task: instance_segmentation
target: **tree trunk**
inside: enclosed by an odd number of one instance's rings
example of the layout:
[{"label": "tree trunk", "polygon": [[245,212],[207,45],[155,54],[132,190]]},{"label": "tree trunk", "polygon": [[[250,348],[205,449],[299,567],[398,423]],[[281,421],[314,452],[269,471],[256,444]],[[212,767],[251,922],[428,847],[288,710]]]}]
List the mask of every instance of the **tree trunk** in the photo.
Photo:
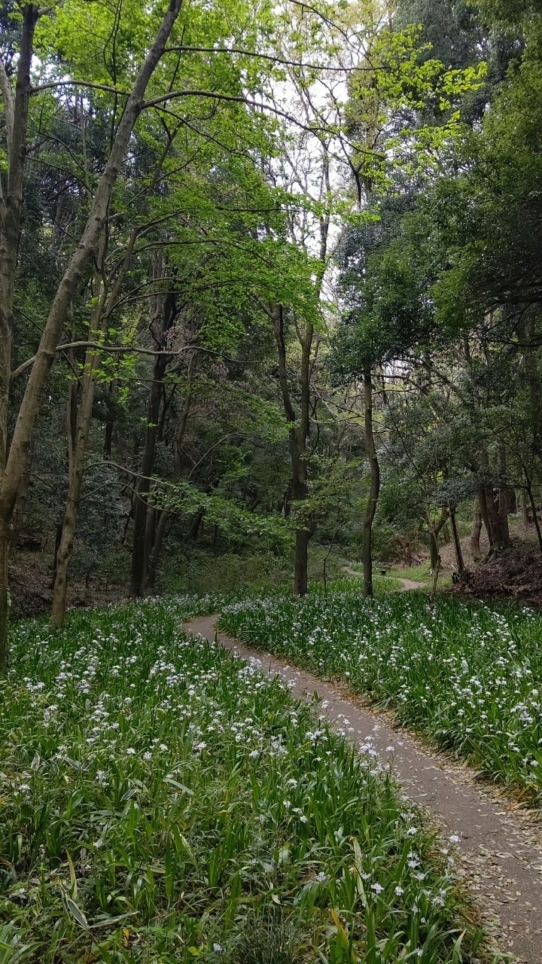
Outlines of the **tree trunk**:
[{"label": "tree trunk", "polygon": [[[69,474],[67,501],[56,559],[52,601],[51,624],[54,628],[60,628],[63,624],[66,612],[69,564],[72,556],[82,489],[85,458],[92,419],[93,407],[97,372],[101,363],[101,352],[87,351],[84,360],[83,373],[80,380],[78,398],[76,384],[71,381],[68,402],[67,427]],[[101,328],[105,310],[106,291],[98,275],[91,290],[96,301],[92,310],[89,328],[89,341],[95,340]],[[100,252],[100,261],[104,257],[106,241],[104,237]]]},{"label": "tree trunk", "polygon": [[[133,540],[132,549],[131,594],[135,597],[142,597],[146,591],[150,556],[152,549],[153,526],[148,523],[148,506],[147,497],[151,488],[151,476],[154,464],[160,409],[163,396],[163,382],[170,357],[164,349],[166,336],[177,316],[177,311],[175,295],[170,291],[162,299],[151,326],[157,348],[162,353],[155,357],[153,368],[153,378],[148,397],[145,435],[140,477],[135,492]],[[160,276],[160,269],[156,274]]]},{"label": "tree trunk", "polygon": [[203,520],[205,513],[205,509],[201,508],[196,511],[191,524],[190,533],[190,537],[194,542],[197,541],[200,528],[203,524]]},{"label": "tree trunk", "polygon": [[493,549],[501,550],[509,544],[509,536],[507,539],[507,515],[506,518],[506,527],[504,526],[502,517],[499,510],[492,487],[489,485],[485,485],[485,501],[487,516],[487,522],[491,533],[490,542]]},{"label": "tree trunk", "polygon": [[527,492],[533,516],[533,520],[537,534],[538,542],[541,553],[542,553],[542,533],[539,520],[534,496],[531,483],[529,483],[527,487]]},{"label": "tree trunk", "polygon": [[154,547],[156,530],[157,514],[155,507],[151,505],[147,505],[147,510],[145,530],[145,585],[144,587],[145,595],[148,589],[149,575],[149,567]]},{"label": "tree trunk", "polygon": [[0,92],[2,96],[7,152],[7,177],[1,171],[0,198],[0,483],[7,468],[8,450],[8,424],[13,316],[21,222],[29,104],[31,89],[30,73],[35,29],[39,16],[38,5],[28,3],[23,8],[21,42],[17,67],[15,91],[2,63],[0,65]]},{"label": "tree trunk", "polygon": [[440,533],[448,521],[449,513],[448,509],[442,509],[441,513],[441,517],[437,524],[433,524],[429,512],[427,518],[427,522],[429,534],[430,550],[430,566],[433,571],[440,567],[440,555],[438,545],[438,538]]},{"label": "tree trunk", "polygon": [[22,481],[17,500],[17,506],[13,522],[11,543],[14,550],[15,549],[25,522],[25,514],[29,488],[29,470],[27,468]]},{"label": "tree trunk", "polygon": [[[292,499],[291,504],[292,509],[307,499],[309,491],[307,474],[306,455],[310,421],[309,409],[310,403],[310,362],[314,331],[313,326],[307,323],[304,336],[298,333],[302,351],[301,366],[301,412],[297,420],[292,401],[288,381],[283,306],[274,306],[272,317],[277,348],[279,381],[286,421],[289,426],[289,450],[292,469],[291,490]],[[314,524],[304,519],[303,526],[296,530],[295,539],[294,572],[294,590],[297,595],[305,595],[308,588],[308,545],[314,530]]]},{"label": "tree trunk", "polygon": [[365,449],[370,468],[370,492],[366,507],[363,525],[363,540],[362,551],[364,590],[364,597],[373,597],[372,550],[372,527],[375,516],[380,488],[380,473],[374,437],[373,420],[373,393],[371,368],[366,367],[364,374],[364,409]]},{"label": "tree trunk", "polygon": [[25,464],[12,480],[8,500],[2,505],[4,491],[8,477],[8,441],[9,399],[11,375],[13,315],[20,234],[29,103],[31,88],[30,72],[35,28],[39,17],[39,9],[36,4],[25,4],[22,20],[21,44],[18,58],[15,91],[2,63],[0,63],[0,92],[2,97],[7,153],[7,175],[0,171],[0,433],[0,675],[4,675],[7,665],[7,644],[9,609],[8,562],[14,512],[19,489],[25,473]]},{"label": "tree trunk", "polygon": [[39,14],[38,6],[30,3],[24,6],[21,49],[19,55],[17,80],[14,99],[4,67],[0,66],[0,88],[4,105],[8,146],[7,190],[2,193],[0,205],[0,544],[1,565],[0,570],[0,668],[6,664],[7,627],[7,548],[18,494],[28,461],[30,445],[45,383],[75,294],[98,244],[111,197],[137,119],[141,111],[147,86],[164,52],[170,33],[182,7],[182,0],[170,0],[168,8],[127,99],[106,164],[97,186],[89,215],[78,244],[68,264],[53,300],[19,410],[6,460],[6,434],[11,358],[11,330],[25,158],[26,154],[28,105],[31,87],[30,76],[34,30]]},{"label": "tree trunk", "polygon": [[439,553],[437,556],[437,562],[433,572],[431,600],[433,604],[436,598],[437,586],[439,576],[441,568],[441,558]]},{"label": "tree trunk", "polygon": [[310,539],[310,532],[307,530],[297,530],[295,534],[295,563],[294,590],[297,596],[306,596],[308,589],[308,547]]},{"label": "tree trunk", "polygon": [[163,546],[167,524],[170,518],[170,513],[165,509],[161,511],[156,527],[152,554],[150,558],[147,577],[147,589],[153,590],[155,586],[158,566]]},{"label": "tree trunk", "polygon": [[[498,493],[504,492],[497,503],[493,486],[490,481],[489,461],[487,451],[482,444],[480,460],[485,476],[485,481],[480,485],[479,494],[479,500],[483,521],[487,531],[491,550],[501,550],[509,546],[508,519],[508,501],[504,493],[507,487],[502,485]],[[505,450],[500,446],[499,453],[499,473],[504,479],[505,473]]]},{"label": "tree trunk", "polygon": [[490,549],[495,548],[494,536],[494,532],[490,522],[486,493],[486,486],[481,484],[479,491],[478,498],[478,502],[482,519],[487,532]]},{"label": "tree trunk", "polygon": [[472,557],[474,562],[480,562],[482,555],[480,544],[480,538],[482,526],[482,515],[480,511],[479,499],[475,499],[474,513],[470,539],[470,545]]},{"label": "tree trunk", "polygon": [[430,567],[433,572],[439,564],[440,557],[439,555],[438,542],[437,537],[433,529],[431,528],[429,533],[430,549]]},{"label": "tree trunk", "polygon": [[111,458],[112,452],[113,435],[115,422],[114,415],[112,410],[116,391],[116,383],[112,380],[108,388],[109,395],[109,407],[104,436],[104,456],[107,460]]},{"label": "tree trunk", "polygon": [[498,499],[499,538],[500,548],[507,548],[510,544],[510,537],[508,519],[511,503],[510,490],[506,483],[507,469],[506,449],[503,444],[499,444],[498,452],[499,458],[499,473],[500,479]]},{"label": "tree trunk", "polygon": [[9,611],[8,568],[9,551],[10,545],[10,532],[0,526],[0,675],[5,675],[7,667],[7,639]]},{"label": "tree trunk", "polygon": [[529,524],[528,499],[525,489],[521,489],[521,502],[523,523],[525,530],[528,530]]},{"label": "tree trunk", "polygon": [[55,530],[55,540],[52,565],[52,577],[50,587],[52,591],[54,588],[56,578],[58,554],[62,536],[63,527],[62,523],[57,523]]},{"label": "tree trunk", "polygon": [[85,372],[81,381],[79,407],[76,420],[76,428],[70,463],[68,494],[57,558],[52,604],[51,625],[56,628],[63,626],[66,610],[69,565],[72,556],[82,489],[85,457],[92,418],[92,414],[95,386],[95,373],[100,363],[99,352],[85,358]]},{"label": "tree trunk", "polygon": [[518,503],[518,495],[517,490],[513,487],[509,487],[508,491],[509,499],[509,514],[515,515],[519,512]]},{"label": "tree trunk", "polygon": [[134,597],[140,597],[145,594],[149,552],[146,536],[147,532],[147,515],[148,511],[147,496],[150,491],[151,485],[150,477],[153,469],[156,444],[156,430],[162,393],[162,380],[164,373],[160,369],[159,364],[161,360],[157,359],[154,366],[154,375],[147,406],[147,422],[141,468],[141,475],[135,490],[134,516],[132,550],[131,592]]},{"label": "tree trunk", "polygon": [[[63,624],[66,610],[69,565],[72,556],[82,489],[85,456],[91,424],[97,372],[101,363],[101,353],[94,350],[86,353],[80,387],[79,406],[77,402],[77,390],[72,382],[70,386],[68,412],[69,490],[55,570],[51,625],[58,628]],[[103,267],[107,246],[107,234],[103,235],[100,250],[101,269],[95,281],[93,295],[96,301],[91,317],[88,336],[90,341],[96,340],[100,330],[107,329],[107,320],[116,306],[131,260],[138,232],[135,228],[131,234],[122,264],[111,291],[107,296],[107,286],[102,283],[104,272]],[[104,449],[105,458],[111,456],[112,435],[114,423],[111,414],[106,425]],[[111,395],[115,390],[112,382],[109,387]],[[88,572],[87,583],[90,577]]]},{"label": "tree trunk", "polygon": [[457,569],[460,574],[464,571],[464,563],[460,539],[457,524],[455,510],[450,509],[450,518],[453,536],[455,550]]},{"label": "tree trunk", "polygon": [[539,361],[539,351],[536,347],[539,343],[539,335],[537,331],[538,317],[531,317],[526,338],[529,347],[524,346],[525,369],[529,386],[532,444],[532,450],[537,453],[539,459],[542,452],[542,390]]},{"label": "tree trunk", "polygon": [[[181,479],[182,465],[182,447],[186,431],[192,398],[192,376],[193,358],[189,361],[188,376],[188,390],[175,436],[175,455],[172,481],[177,482]],[[149,561],[147,580],[147,588],[152,589],[155,585],[157,571],[164,540],[167,524],[171,515],[165,508],[160,514],[156,527],[152,554]]]},{"label": "tree trunk", "polygon": [[[308,590],[308,548],[312,532],[308,527],[309,522],[305,521],[305,525],[295,530],[294,576],[294,593],[299,596],[305,596]],[[308,484],[304,476],[293,480],[292,490],[293,498],[293,507],[299,506],[308,498]]]}]

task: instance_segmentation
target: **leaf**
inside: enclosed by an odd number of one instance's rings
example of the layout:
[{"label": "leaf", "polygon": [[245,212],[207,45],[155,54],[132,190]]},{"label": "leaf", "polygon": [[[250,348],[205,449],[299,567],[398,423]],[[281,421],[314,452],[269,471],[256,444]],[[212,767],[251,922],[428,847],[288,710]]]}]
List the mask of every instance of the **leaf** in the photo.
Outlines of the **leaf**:
[{"label": "leaf", "polygon": [[78,895],[77,880],[74,865],[71,856],[67,853],[67,859],[69,867],[70,877],[72,886],[71,889],[71,895],[75,900]]},{"label": "leaf", "polygon": [[81,927],[86,930],[88,929],[88,922],[84,913],[74,900],[65,893],[64,899],[68,912]]},{"label": "leaf", "polygon": [[194,796],[194,791],[177,781],[173,777],[167,776],[164,780],[164,782],[169,784],[185,793],[190,796]]}]

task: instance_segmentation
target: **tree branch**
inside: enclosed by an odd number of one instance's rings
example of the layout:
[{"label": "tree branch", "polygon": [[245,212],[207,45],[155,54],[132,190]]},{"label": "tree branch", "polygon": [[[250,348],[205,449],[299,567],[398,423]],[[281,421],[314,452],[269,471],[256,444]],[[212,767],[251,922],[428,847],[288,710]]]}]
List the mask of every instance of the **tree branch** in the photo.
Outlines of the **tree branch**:
[{"label": "tree branch", "polygon": [[234,54],[261,59],[282,65],[320,71],[349,72],[362,70],[370,68],[344,67],[337,65],[329,65],[306,63],[299,61],[284,59],[278,56],[251,51],[240,48],[220,48],[193,46],[173,46],[166,49],[165,53],[172,52],[199,52],[217,54]]},{"label": "tree branch", "polygon": [[99,90],[112,93],[119,96],[129,97],[131,92],[122,90],[110,85],[101,84],[79,80],[65,79],[65,80],[54,82],[50,82],[31,88],[31,95],[47,90],[70,86],[81,87]]},{"label": "tree branch", "polygon": [[[154,357],[158,356],[172,358],[178,357],[187,352],[195,351],[216,356],[232,362],[238,361],[220,351],[193,344],[189,344],[179,349],[160,351],[134,346],[105,346],[97,342],[81,340],[59,345],[55,352],[59,353],[74,349],[83,348],[107,353],[138,354]],[[28,359],[12,372],[10,379],[14,380],[21,375],[35,363],[37,355]]]},{"label": "tree branch", "polygon": [[[152,356],[162,356],[175,357],[189,350],[193,350],[195,346],[189,345],[177,350],[159,351],[133,346],[105,346],[97,342],[80,340],[60,345],[56,349],[56,353],[64,352],[70,350],[82,348],[103,352],[128,354],[134,353]],[[37,356],[34,356],[28,359],[12,372],[10,380],[14,380],[21,375],[35,363]]]},{"label": "tree branch", "polygon": [[227,94],[223,92],[208,91],[199,89],[185,90],[167,93],[144,103],[141,109],[147,109],[151,107],[157,107],[171,100],[187,97],[199,97],[239,103],[272,113],[287,120],[299,128],[310,133],[317,133],[321,131],[329,132],[327,127],[315,127],[304,125],[292,115],[268,104],[257,102],[243,96]]}]

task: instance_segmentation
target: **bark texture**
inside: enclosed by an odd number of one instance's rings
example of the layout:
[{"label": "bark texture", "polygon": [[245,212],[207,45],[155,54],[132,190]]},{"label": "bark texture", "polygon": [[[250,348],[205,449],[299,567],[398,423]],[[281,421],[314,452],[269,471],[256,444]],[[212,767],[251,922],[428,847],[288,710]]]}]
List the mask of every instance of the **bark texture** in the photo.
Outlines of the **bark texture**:
[{"label": "bark texture", "polygon": [[[299,335],[302,351],[301,366],[300,405],[301,411],[298,419],[294,409],[289,386],[287,364],[286,341],[284,323],[284,311],[282,306],[274,306],[272,317],[277,350],[278,366],[278,377],[285,416],[289,427],[289,450],[292,469],[291,490],[291,502],[293,506],[302,504],[308,497],[308,480],[306,459],[310,422],[310,363],[314,333],[312,325],[306,324],[304,333]],[[311,520],[306,519],[295,532],[294,581],[294,590],[297,595],[304,596],[308,588],[308,545],[314,529]]]},{"label": "bark texture", "polygon": [[[72,556],[82,489],[86,451],[91,424],[96,380],[96,373],[101,361],[100,352],[87,352],[85,357],[84,372],[80,381],[78,405],[76,395],[76,386],[71,382],[71,391],[76,404],[76,411],[71,416],[70,421],[74,432],[68,431],[69,447],[69,471],[68,494],[56,560],[51,619],[51,625],[56,628],[62,626],[66,612],[69,564]],[[102,297],[92,315],[89,340],[93,340],[99,329],[104,297],[102,292]]]},{"label": "bark texture", "polygon": [[[174,465],[172,477],[172,482],[179,482],[182,472],[182,449],[192,402],[191,380],[193,359],[191,359],[188,371],[188,389],[177,427],[174,444]],[[149,562],[146,584],[148,589],[153,589],[155,585],[157,572],[166,534],[167,527],[171,517],[171,513],[165,509],[160,512],[154,536],[152,553]]]},{"label": "bark texture", "polygon": [[372,551],[372,528],[376,511],[380,488],[380,471],[374,438],[373,415],[373,390],[371,369],[367,367],[364,373],[364,413],[365,447],[370,469],[370,490],[363,523],[363,540],[362,553],[364,588],[364,596],[370,598],[373,594]]},{"label": "bark texture", "polygon": [[166,337],[174,323],[177,315],[176,299],[173,292],[169,292],[159,299],[160,303],[151,326],[156,347],[161,353],[155,357],[153,368],[153,377],[149,392],[147,404],[146,425],[140,475],[135,491],[131,578],[131,594],[135,597],[144,596],[147,589],[147,577],[154,538],[155,528],[154,523],[155,513],[149,511],[147,497],[151,488],[151,477],[154,465],[160,411],[163,395],[163,384],[170,356],[165,349]]},{"label": "bark texture", "polygon": [[461,574],[465,569],[461,544],[459,535],[455,510],[450,510],[450,518],[453,536],[457,570]]},{"label": "bark texture", "polygon": [[472,528],[471,530],[470,541],[471,554],[474,562],[479,562],[482,557],[482,553],[480,543],[480,539],[482,527],[482,517],[479,502],[477,498],[475,501]]}]

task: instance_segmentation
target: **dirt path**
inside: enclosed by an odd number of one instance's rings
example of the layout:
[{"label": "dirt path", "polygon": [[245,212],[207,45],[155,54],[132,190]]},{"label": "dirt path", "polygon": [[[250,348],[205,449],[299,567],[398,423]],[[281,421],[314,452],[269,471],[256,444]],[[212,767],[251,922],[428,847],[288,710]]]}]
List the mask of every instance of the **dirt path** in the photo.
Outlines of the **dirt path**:
[{"label": "dirt path", "polygon": [[445,758],[420,747],[408,732],[393,728],[376,713],[365,707],[353,695],[344,695],[339,686],[321,680],[287,663],[216,632],[216,616],[194,619],[185,628],[191,633],[218,642],[239,657],[255,662],[262,672],[282,677],[296,698],[317,693],[322,701],[321,710],[333,726],[362,749],[375,752],[384,764],[392,762],[395,773],[409,798],[428,809],[446,837],[457,836],[462,870],[477,901],[481,915],[501,950],[511,952],[527,964],[542,964],[542,830],[530,815],[520,811],[512,813],[508,805],[484,792],[477,783],[472,769],[452,767]]},{"label": "dirt path", "polygon": [[[399,577],[393,576],[394,581],[401,583],[401,591],[407,591],[427,588],[426,584]],[[359,578],[363,578],[363,573],[352,569],[344,565],[343,571],[352,576]]]},{"label": "dirt path", "polygon": [[402,587],[401,591],[405,591],[421,589],[428,589],[427,585],[424,583],[413,581],[405,578],[399,577],[394,576],[393,578],[401,583]]}]

